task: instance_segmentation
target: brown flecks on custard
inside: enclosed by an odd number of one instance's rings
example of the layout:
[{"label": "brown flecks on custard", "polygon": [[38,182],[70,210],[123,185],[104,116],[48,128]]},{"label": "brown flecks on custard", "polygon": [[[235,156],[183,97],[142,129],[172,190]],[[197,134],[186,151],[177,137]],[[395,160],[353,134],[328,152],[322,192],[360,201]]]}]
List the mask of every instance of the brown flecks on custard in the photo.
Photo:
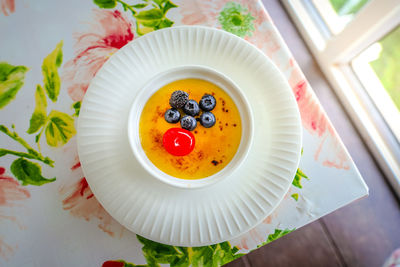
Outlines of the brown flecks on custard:
[{"label": "brown flecks on custard", "polygon": [[164,117],[164,115],[165,111],[162,111],[160,106],[157,106],[157,113],[160,117]]},{"label": "brown flecks on custard", "polygon": [[163,118],[165,113],[165,110],[164,112],[162,111],[160,106],[157,106],[156,109],[156,111],[153,117],[152,116],[152,120],[155,124],[160,117]]},{"label": "brown flecks on custard", "polygon": [[227,109],[224,111],[228,113],[230,111]]},{"label": "brown flecks on custard", "polygon": [[222,111],[225,112],[225,108],[223,106]]},{"label": "brown flecks on custard", "polygon": [[202,160],[204,157],[204,152],[202,151],[198,151],[196,155],[197,156],[196,159],[198,160]]},{"label": "brown flecks on custard", "polygon": [[225,126],[228,126],[228,123],[225,123]]},{"label": "brown flecks on custard", "polygon": [[217,160],[212,160],[211,163],[215,166],[216,166],[221,162],[215,161]]},{"label": "brown flecks on custard", "polygon": [[154,142],[156,148],[154,149],[158,149],[158,147],[164,145],[162,144],[163,140],[163,136],[160,132],[156,131],[158,132],[154,132],[153,138],[153,142]]},{"label": "brown flecks on custard", "polygon": [[173,165],[177,168],[181,170],[185,170],[189,168],[188,164],[185,160],[184,158],[180,157],[176,157],[171,160]]},{"label": "brown flecks on custard", "polygon": [[237,126],[236,122],[234,125],[233,123],[233,127],[236,127]]},{"label": "brown flecks on custard", "polygon": [[176,165],[178,166],[182,166],[184,163],[184,159],[182,158],[175,158]]},{"label": "brown flecks on custard", "polygon": [[199,131],[195,130],[194,133],[197,134],[198,132]]},{"label": "brown flecks on custard", "polygon": [[223,129],[223,128],[220,124],[219,128],[221,132]]}]

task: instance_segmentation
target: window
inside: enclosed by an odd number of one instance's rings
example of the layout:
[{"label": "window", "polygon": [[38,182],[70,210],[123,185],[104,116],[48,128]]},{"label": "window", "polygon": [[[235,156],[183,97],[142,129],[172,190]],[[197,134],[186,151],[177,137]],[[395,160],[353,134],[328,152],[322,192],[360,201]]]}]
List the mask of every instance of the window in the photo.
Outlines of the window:
[{"label": "window", "polygon": [[283,3],[315,57],[323,72],[350,115],[385,174],[389,179],[395,190],[400,196],[400,25],[400,2],[396,0],[282,0]]},{"label": "window", "polygon": [[400,26],[380,40],[372,44],[351,61],[351,65],[355,73],[377,108],[380,112],[385,120],[392,130],[397,140],[400,140]]},{"label": "window", "polygon": [[325,22],[326,26],[329,27],[330,31],[335,34],[339,33],[354,17],[357,12],[369,1],[367,0],[312,0],[312,3]]}]

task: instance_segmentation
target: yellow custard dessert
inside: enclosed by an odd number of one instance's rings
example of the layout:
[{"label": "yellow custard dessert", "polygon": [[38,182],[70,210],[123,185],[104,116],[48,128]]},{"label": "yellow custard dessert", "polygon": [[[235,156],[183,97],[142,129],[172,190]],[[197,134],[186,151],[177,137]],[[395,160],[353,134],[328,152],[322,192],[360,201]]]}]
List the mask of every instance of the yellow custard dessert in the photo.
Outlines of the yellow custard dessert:
[{"label": "yellow custard dessert", "polygon": [[[139,124],[139,134],[142,147],[149,160],[158,168],[165,173],[174,177],[185,179],[201,179],[212,175],[223,169],[233,158],[239,146],[241,140],[242,128],[240,114],[235,104],[229,95],[216,85],[207,81],[199,79],[183,79],[171,83],[161,88],[151,96],[145,105],[141,114]],[[164,119],[164,115],[167,110],[171,108],[168,101],[172,93],[177,90],[181,90],[189,93],[189,98],[199,102],[202,97],[206,94],[213,95],[216,100],[216,106],[211,112],[215,115],[216,121],[215,125],[209,128],[205,128],[199,122],[192,132],[195,138],[195,145],[193,151],[184,156],[175,156],[167,152],[163,145],[163,136],[166,131],[172,128],[180,128],[179,122],[173,124],[169,123]]]}]

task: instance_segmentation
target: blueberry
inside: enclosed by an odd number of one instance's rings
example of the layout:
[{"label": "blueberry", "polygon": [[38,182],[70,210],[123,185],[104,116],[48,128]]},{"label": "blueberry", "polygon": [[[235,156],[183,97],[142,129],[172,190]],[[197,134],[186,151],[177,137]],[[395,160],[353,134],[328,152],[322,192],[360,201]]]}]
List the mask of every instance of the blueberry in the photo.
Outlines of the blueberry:
[{"label": "blueberry", "polygon": [[182,128],[187,130],[191,131],[195,129],[197,125],[197,122],[195,118],[191,116],[186,115],[181,119],[180,123]]},{"label": "blueberry", "polygon": [[203,112],[200,117],[200,123],[203,127],[208,128],[209,128],[215,125],[216,121],[216,119],[213,113],[209,112]]},{"label": "blueberry", "polygon": [[199,102],[200,108],[205,111],[209,111],[213,110],[216,105],[216,100],[213,95],[205,94]]},{"label": "blueberry", "polygon": [[185,105],[184,104],[183,110],[187,115],[194,116],[198,115],[200,113],[200,109],[198,103],[194,100],[188,100]]},{"label": "blueberry", "polygon": [[173,108],[167,110],[164,115],[165,120],[169,123],[177,123],[180,119],[180,113],[177,109]]},{"label": "blueberry", "polygon": [[169,102],[170,106],[177,109],[182,108],[183,108],[186,103],[188,100],[189,95],[186,92],[179,90],[172,92]]}]

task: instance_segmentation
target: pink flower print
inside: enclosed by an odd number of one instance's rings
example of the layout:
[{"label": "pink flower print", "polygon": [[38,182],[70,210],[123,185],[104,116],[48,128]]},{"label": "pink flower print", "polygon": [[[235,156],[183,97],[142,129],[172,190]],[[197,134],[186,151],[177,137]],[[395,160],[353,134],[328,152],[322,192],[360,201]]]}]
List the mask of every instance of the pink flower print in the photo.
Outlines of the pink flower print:
[{"label": "pink flower print", "polygon": [[[13,208],[21,206],[21,201],[27,200],[30,196],[30,192],[18,183],[14,178],[4,175],[6,169],[0,166],[0,222],[3,226],[7,228],[6,223],[10,223],[17,226],[18,228],[22,229],[23,227],[13,213]],[[14,251],[17,246],[13,244],[9,244],[8,241],[5,241],[3,236],[0,236],[0,257],[7,260],[14,252]]]},{"label": "pink flower print", "polygon": [[186,25],[194,25],[215,26],[217,19],[218,13],[220,10],[229,0],[215,1],[211,1],[196,0],[192,1],[184,1],[179,4],[180,9],[179,9],[182,16],[181,22]]},{"label": "pink flower print", "polygon": [[263,27],[256,27],[256,29],[251,37],[246,37],[245,39],[257,47],[266,54],[269,58],[273,60],[274,59],[273,55],[281,49],[280,45],[279,40],[275,34],[275,33],[271,28]]},{"label": "pink flower print", "polygon": [[298,104],[301,116],[303,127],[310,133],[319,137],[321,141],[314,155],[314,159],[317,161],[321,161],[324,166],[329,167],[334,167],[338,169],[344,169],[346,170],[350,168],[349,162],[349,158],[340,141],[336,132],[314,94],[308,86],[308,84],[296,63],[291,59],[292,68],[292,72],[289,78],[289,83],[292,89]]},{"label": "pink flower print", "polygon": [[67,86],[70,97],[75,101],[81,101],[86,91],[91,80],[97,72],[110,56],[129,42],[134,39],[133,28],[133,24],[125,16],[118,11],[100,10],[94,10],[94,20],[89,31],[85,33],[77,33],[75,36],[76,41],[75,46],[75,57],[67,62],[64,67],[63,79],[63,83]]},{"label": "pink flower print", "polygon": [[24,200],[30,197],[30,195],[29,191],[22,187],[14,178],[4,175],[5,171],[5,168],[1,167],[0,168],[0,211],[2,207],[12,207],[19,204],[15,203],[22,200]]},{"label": "pink flower print", "polygon": [[15,0],[0,0],[1,8],[2,13],[6,16],[8,16],[10,14],[15,12]]},{"label": "pink flower print", "polygon": [[[85,177],[83,177],[77,180],[70,181],[62,186],[59,190],[62,198],[62,206],[64,210],[68,211],[72,216],[90,221],[95,220],[98,224],[99,228],[110,236],[114,237],[116,233],[119,233],[119,238],[121,238],[125,227],[121,225],[110,216],[96,199],[89,186]],[[71,168],[72,171],[80,171],[81,165],[78,160]]]}]

